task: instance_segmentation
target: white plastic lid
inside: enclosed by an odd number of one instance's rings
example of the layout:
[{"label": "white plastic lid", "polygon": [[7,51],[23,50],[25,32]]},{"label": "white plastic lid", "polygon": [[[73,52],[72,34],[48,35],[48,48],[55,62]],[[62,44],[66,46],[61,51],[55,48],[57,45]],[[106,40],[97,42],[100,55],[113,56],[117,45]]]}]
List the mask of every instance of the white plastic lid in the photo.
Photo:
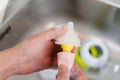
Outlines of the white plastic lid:
[{"label": "white plastic lid", "polygon": [[[90,41],[86,43],[85,43],[81,49],[81,53],[80,54],[82,58],[86,64],[93,68],[101,68],[105,66],[107,64],[109,56],[108,50],[106,46],[101,42],[97,41]],[[89,50],[91,46],[99,46],[100,47],[102,51],[102,55],[100,57],[96,58],[95,58],[92,56],[91,55],[89,51]]]}]

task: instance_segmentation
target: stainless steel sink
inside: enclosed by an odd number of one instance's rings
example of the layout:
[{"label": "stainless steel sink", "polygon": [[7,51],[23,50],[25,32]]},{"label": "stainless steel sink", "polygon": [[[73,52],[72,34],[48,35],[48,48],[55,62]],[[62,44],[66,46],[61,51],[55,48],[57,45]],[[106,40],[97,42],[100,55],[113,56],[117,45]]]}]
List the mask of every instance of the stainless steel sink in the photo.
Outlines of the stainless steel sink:
[{"label": "stainless steel sink", "polygon": [[[119,80],[120,78],[120,73],[119,67],[120,63],[119,55],[120,57],[120,41],[119,43],[120,38],[118,34],[120,34],[120,31],[116,32],[117,31],[112,30],[108,27],[104,26],[101,30],[100,27],[97,26],[92,24],[92,25],[84,21],[83,20],[77,12],[77,8],[76,3],[78,0],[28,0],[25,5],[19,6],[22,5],[18,3],[18,4],[14,6],[20,5],[17,7],[20,7],[18,11],[15,13],[13,14],[13,12],[17,9],[15,8],[12,13],[11,12],[10,10],[7,11],[5,19],[3,25],[1,26],[0,33],[5,35],[3,35],[1,36],[0,43],[0,50],[3,50],[13,46],[25,39],[27,37],[31,35],[39,32],[43,30],[47,23],[52,22],[52,21],[58,24],[65,24],[69,21],[73,21],[75,23],[75,27],[76,31],[83,34],[85,38],[85,39],[89,40],[90,39],[101,40],[105,43],[108,48],[110,56],[110,59],[108,63],[108,67],[106,67],[100,71],[96,73],[94,72],[86,71],[86,73],[90,79],[91,80],[108,80],[106,79],[112,80],[111,76],[112,77],[116,77],[113,79]],[[40,79],[42,80],[43,77],[42,74],[48,75],[50,73],[43,72],[39,72],[41,73],[37,73],[26,76],[17,76],[10,79],[11,80],[33,80]],[[114,73],[114,70],[116,68],[117,65],[118,68],[117,73]],[[51,71],[51,70],[47,72],[49,72],[55,74],[56,74],[55,71]],[[25,0],[22,0],[21,0],[21,2],[23,1],[24,4]],[[12,14],[14,16],[10,17]],[[7,31],[7,33],[4,32]],[[104,75],[104,76],[102,75],[103,73]],[[12,8],[7,8],[10,9]],[[113,70],[113,71],[109,71],[112,70]],[[47,80],[49,79],[48,77]],[[44,78],[43,80],[45,80]],[[103,78],[104,77],[106,78]]]}]

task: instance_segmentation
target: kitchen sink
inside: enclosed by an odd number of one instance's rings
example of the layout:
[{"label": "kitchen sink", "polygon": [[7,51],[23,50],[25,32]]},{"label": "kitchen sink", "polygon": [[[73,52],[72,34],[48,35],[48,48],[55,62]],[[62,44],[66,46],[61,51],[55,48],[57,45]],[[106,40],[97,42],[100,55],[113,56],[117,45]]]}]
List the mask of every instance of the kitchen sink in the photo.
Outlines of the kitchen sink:
[{"label": "kitchen sink", "polygon": [[[78,0],[11,0],[8,7],[5,18],[0,30],[0,46],[0,50],[4,50],[13,46],[20,42],[26,38],[32,35],[40,32],[45,30],[45,26],[50,22],[54,22],[57,24],[65,24],[70,21],[74,22],[75,26],[75,30],[80,33],[84,35],[84,39],[83,43],[86,42],[90,41],[88,40],[102,41],[105,46],[106,46],[109,53],[109,59],[107,63],[104,67],[97,71],[94,71],[83,69],[87,75],[89,80],[119,80],[120,78],[120,57],[120,36],[119,38],[120,31],[111,30],[111,28],[107,27],[104,25],[101,30],[97,25],[88,23],[87,21],[83,20],[77,12],[77,2]],[[53,70],[49,69],[48,70],[42,71],[35,73],[27,75],[16,76],[9,79],[7,80],[54,80],[57,72],[57,70]],[[10,4],[14,4],[14,7],[10,7],[13,6]],[[15,4],[15,1],[16,1],[17,4]]]}]

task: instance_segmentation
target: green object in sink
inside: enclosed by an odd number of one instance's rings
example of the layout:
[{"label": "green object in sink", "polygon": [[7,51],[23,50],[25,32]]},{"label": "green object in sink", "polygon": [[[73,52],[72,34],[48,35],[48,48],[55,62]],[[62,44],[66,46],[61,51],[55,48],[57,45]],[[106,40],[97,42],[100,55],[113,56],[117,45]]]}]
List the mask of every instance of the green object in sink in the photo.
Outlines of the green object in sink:
[{"label": "green object in sink", "polygon": [[75,61],[79,66],[80,67],[88,69],[89,67],[82,59],[80,55],[80,53],[81,47],[78,47],[77,51],[76,49]]},{"label": "green object in sink", "polygon": [[[77,47],[79,48],[76,50],[75,62],[79,65],[79,67],[87,69],[91,68],[89,66],[89,65],[86,64],[81,57],[80,53],[81,47]],[[95,47],[93,46],[91,46],[89,50],[92,57],[93,56],[95,58],[99,57],[99,53]]]}]

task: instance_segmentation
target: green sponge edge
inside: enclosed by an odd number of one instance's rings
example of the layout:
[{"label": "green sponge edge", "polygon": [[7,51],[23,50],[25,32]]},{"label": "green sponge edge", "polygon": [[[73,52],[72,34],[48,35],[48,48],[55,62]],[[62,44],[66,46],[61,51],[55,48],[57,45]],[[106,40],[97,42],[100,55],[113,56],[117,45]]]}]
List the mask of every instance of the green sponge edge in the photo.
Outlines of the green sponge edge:
[{"label": "green sponge edge", "polygon": [[91,68],[82,60],[82,59],[80,55],[80,53],[81,47],[78,47],[75,54],[75,64],[76,62],[79,66],[79,67],[87,69]]},{"label": "green sponge edge", "polygon": [[[76,54],[75,57],[75,61],[79,66],[79,67],[87,69],[91,68],[89,66],[89,65],[86,64],[81,57],[80,52],[81,51],[81,47],[78,47],[75,54]],[[92,46],[90,47],[91,55],[95,58],[96,58],[100,55],[99,54],[97,50],[94,46]]]}]

